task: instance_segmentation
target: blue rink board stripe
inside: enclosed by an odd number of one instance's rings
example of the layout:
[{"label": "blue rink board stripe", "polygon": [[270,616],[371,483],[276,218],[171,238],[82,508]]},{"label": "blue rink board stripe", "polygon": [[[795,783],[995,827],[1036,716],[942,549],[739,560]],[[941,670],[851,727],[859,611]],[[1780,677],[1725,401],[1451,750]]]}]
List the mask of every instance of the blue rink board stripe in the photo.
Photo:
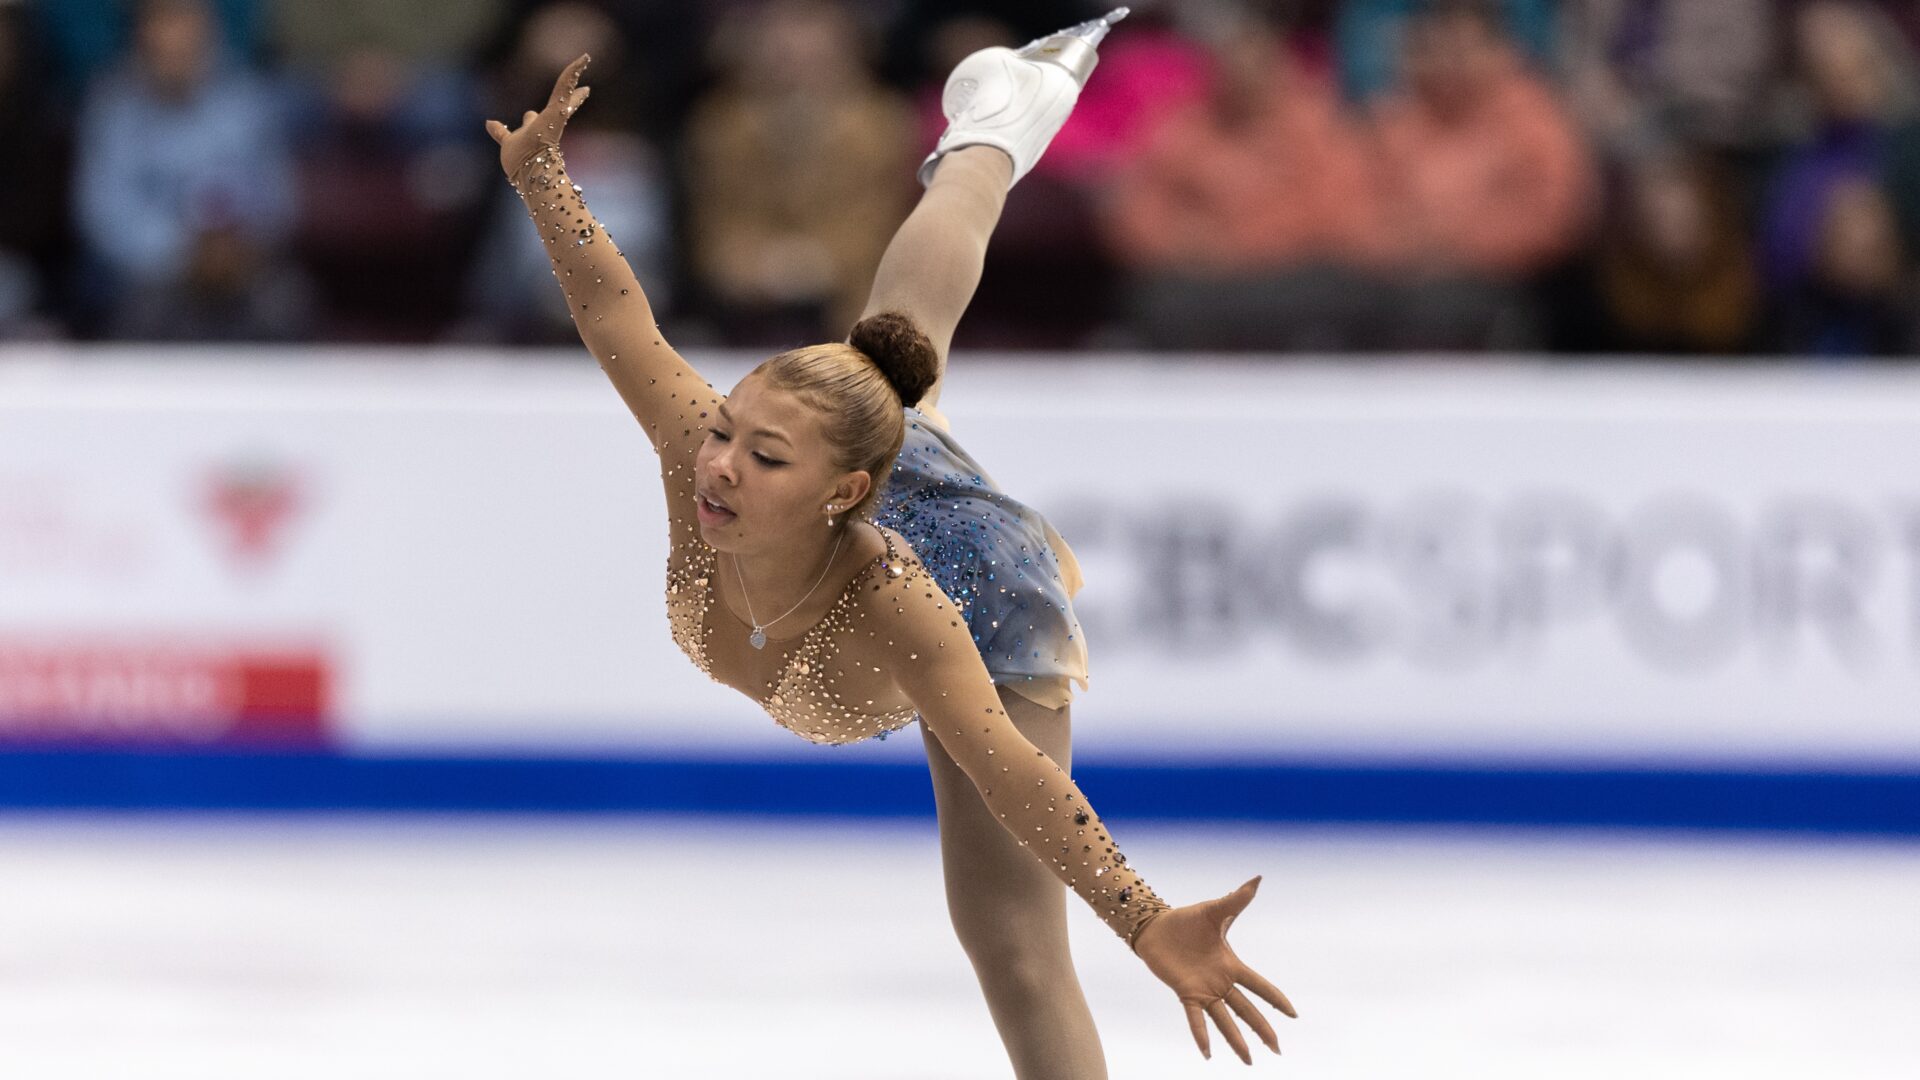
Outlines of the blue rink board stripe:
[{"label": "blue rink board stripe", "polygon": [[[925,765],[892,762],[701,760],[658,758],[400,757],[323,753],[157,753],[106,751],[0,752],[0,809],[570,812],[684,812],[801,815],[928,816],[933,804]],[[1076,763],[1075,777],[1103,813],[1114,818],[1296,822],[1479,823],[1806,831],[1920,836],[1920,772],[1499,767],[1424,764],[1358,765],[1303,761],[1194,765],[1090,760]]]}]

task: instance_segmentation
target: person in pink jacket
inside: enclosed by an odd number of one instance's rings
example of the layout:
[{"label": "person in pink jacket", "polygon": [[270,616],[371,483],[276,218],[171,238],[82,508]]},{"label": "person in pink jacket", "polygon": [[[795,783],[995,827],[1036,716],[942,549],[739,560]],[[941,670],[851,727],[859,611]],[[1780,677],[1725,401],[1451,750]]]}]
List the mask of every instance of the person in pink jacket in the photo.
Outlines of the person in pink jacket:
[{"label": "person in pink jacket", "polygon": [[1529,71],[1487,6],[1457,1],[1434,7],[1409,25],[1402,90],[1379,103],[1375,116],[1389,264],[1406,273],[1515,281],[1548,267],[1576,248],[1589,224],[1596,187],[1590,155],[1573,121],[1545,79]]}]

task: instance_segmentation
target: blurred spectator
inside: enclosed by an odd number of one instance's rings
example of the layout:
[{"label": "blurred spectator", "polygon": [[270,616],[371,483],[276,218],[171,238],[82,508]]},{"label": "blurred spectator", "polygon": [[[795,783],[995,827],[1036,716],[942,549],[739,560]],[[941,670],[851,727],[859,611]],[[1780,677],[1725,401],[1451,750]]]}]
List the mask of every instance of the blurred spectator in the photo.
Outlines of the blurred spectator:
[{"label": "blurred spectator", "polygon": [[[1433,8],[1447,6],[1430,0],[1340,0],[1335,9],[1334,42],[1342,87],[1350,101],[1367,102],[1387,92],[1404,88],[1402,63],[1414,23]],[[1538,65],[1551,64],[1557,47],[1555,5],[1553,0],[1487,0],[1488,17],[1496,23],[1503,37],[1518,43],[1521,51]]]},{"label": "blurred spectator", "polygon": [[[1898,32],[1901,45],[1908,54],[1920,49],[1920,5],[1910,0],[1858,0],[1872,9],[1877,18],[1885,21],[1881,24]],[[1796,3],[1804,3],[1808,0],[1795,0]]]},{"label": "blurred spectator", "polygon": [[11,147],[20,157],[14,166],[0,171],[0,339],[56,336],[60,330],[51,316],[52,294],[48,287],[63,270],[70,158],[68,135],[58,125],[56,99],[46,88],[47,73],[30,11],[19,4],[0,4],[0,145]]},{"label": "blurred spectator", "polygon": [[1563,8],[1563,59],[1571,103],[1604,151],[1619,156],[1660,148],[1674,139],[1718,149],[1755,147],[1771,136],[1777,96],[1771,83],[1778,46],[1774,0],[1574,0]]},{"label": "blurred spectator", "polygon": [[1915,345],[1912,287],[1905,273],[1893,213],[1884,193],[1871,180],[1849,178],[1838,181],[1825,191],[1811,271],[1787,296],[1778,346],[1790,353],[1829,358],[1895,355],[1911,352]]},{"label": "blurred spectator", "polygon": [[[597,91],[569,123],[564,141],[570,175],[582,186],[594,212],[642,282],[655,313],[665,315],[672,305],[670,185],[657,152],[642,136],[626,127],[632,120],[630,97],[607,90],[631,83],[633,57],[621,26],[597,8],[567,0],[537,9],[527,21],[508,65],[493,114],[517,125],[521,112],[544,101],[558,72],[583,52],[593,56],[588,81]],[[469,287],[467,318],[458,335],[463,338],[527,344],[576,342],[578,335],[561,289],[556,286],[545,244],[528,220],[525,208],[490,162],[496,199]]]},{"label": "blurred spectator", "polygon": [[1593,202],[1593,165],[1575,127],[1549,85],[1527,69],[1487,5],[1464,0],[1429,5],[1407,28],[1405,90],[1382,100],[1375,113],[1386,216],[1387,263],[1410,285],[1393,307],[1403,329],[1393,348],[1485,348],[1530,346],[1533,316],[1524,283],[1565,259],[1585,237]]},{"label": "blurred spectator", "polygon": [[1819,257],[1821,235],[1827,227],[1832,191],[1844,183],[1876,179],[1885,167],[1890,136],[1915,117],[1920,98],[1913,73],[1913,59],[1882,17],[1864,5],[1833,0],[1817,0],[1798,11],[1793,31],[1800,72],[1809,98],[1808,132],[1784,155],[1771,183],[1761,227],[1761,247],[1766,285],[1776,294],[1790,293],[1804,285]]},{"label": "blurred spectator", "polygon": [[[1908,295],[1920,282],[1920,2],[1890,0],[1171,0],[1136,12],[1101,48],[1101,68],[1039,166],[1012,191],[958,346],[1065,349],[1090,344],[1273,350],[1571,349],[1720,355],[1755,350],[1856,356],[1915,346]],[[594,100],[569,133],[569,164],[682,339],[769,345],[840,335],[861,303],[883,245],[917,193],[912,170],[941,128],[940,90],[953,65],[979,46],[1020,43],[1105,9],[1091,0],[735,0],[697,5],[650,0],[0,0],[0,135],[36,156],[0,181],[0,335],[560,343],[575,333],[537,237],[499,176],[479,118],[516,119],[578,52],[593,52]],[[887,54],[871,55],[866,20],[886,21]],[[908,105],[877,81],[875,64],[916,96]]]},{"label": "blurred spectator", "polygon": [[471,120],[479,111],[477,95],[463,76],[371,44],[347,52],[326,68],[300,72],[302,91],[293,126],[302,135],[296,151],[299,209],[293,246],[317,288],[321,306],[318,336],[334,340],[430,341],[456,312],[471,245],[467,243],[496,168],[490,142],[479,144],[468,130],[452,131],[452,119]]},{"label": "blurred spectator", "polygon": [[232,220],[212,218],[199,229],[177,278],[166,283],[132,289],[117,300],[110,333],[117,338],[162,341],[295,341],[311,339],[312,300],[307,282],[273,251],[262,247],[248,229]]},{"label": "blurred spectator", "polygon": [[[678,138],[694,99],[710,73],[704,57],[721,5],[670,0],[579,0],[575,8],[590,9],[596,19],[613,23],[623,58],[617,70],[604,69],[597,52],[585,80],[594,85],[595,108],[609,114],[601,125],[636,131],[655,145],[665,147]],[[507,0],[508,13],[481,52],[483,67],[498,76],[501,105],[511,107],[494,115],[516,119],[527,106],[544,101],[556,73],[551,70],[534,70],[527,66],[528,51],[524,46],[530,23],[554,6],[552,0]]]},{"label": "blurred spectator", "polygon": [[1127,309],[1134,328],[1150,346],[1219,349],[1352,347],[1368,315],[1355,305],[1358,283],[1338,267],[1363,261],[1380,246],[1380,209],[1366,145],[1347,120],[1334,86],[1291,55],[1278,29],[1261,18],[1223,27],[1215,45],[1206,97],[1167,116],[1150,134],[1142,151],[1116,178],[1108,218],[1112,245],[1135,277]]},{"label": "blurred spectator", "polygon": [[1727,354],[1753,346],[1759,294],[1750,247],[1725,177],[1697,157],[1668,154],[1641,161],[1625,178],[1613,224],[1601,242],[1598,279],[1599,303],[1612,333],[1602,345],[1610,351],[1673,354]]},{"label": "blurred spectator", "polygon": [[[130,47],[138,4],[129,0],[44,0],[36,5],[57,58],[59,79],[70,92],[78,93],[114,65]],[[267,12],[262,0],[210,0],[224,45],[232,55],[248,62],[256,58],[264,35]]]},{"label": "blurred spectator", "polygon": [[721,333],[733,344],[769,345],[843,336],[862,305],[879,255],[909,207],[915,163],[911,112],[902,99],[877,85],[864,59],[868,55],[862,29],[846,6],[824,0],[774,0],[717,31],[714,43],[722,73],[720,85],[696,105],[689,127],[687,169],[692,263]]},{"label": "blurred spectator", "polygon": [[293,203],[290,165],[273,98],[262,82],[230,61],[220,45],[212,8],[200,0],[146,0],[136,10],[132,55],[94,87],[83,108],[77,162],[78,221],[94,271],[92,289],[115,336],[150,338],[257,338],[298,336],[304,329],[304,292],[281,255]]},{"label": "blurred spectator", "polygon": [[272,11],[272,34],[282,60],[297,67],[316,68],[335,65],[366,50],[405,58],[407,62],[445,69],[465,65],[504,15],[506,0],[351,0],[266,0]]},{"label": "blurred spectator", "polygon": [[1218,43],[1206,98],[1172,114],[1153,131],[1140,155],[1118,178],[1113,210],[1114,243],[1131,264],[1211,272],[1241,272],[1351,254],[1376,232],[1366,149],[1341,110],[1332,87],[1296,62],[1271,28],[1255,23]]}]

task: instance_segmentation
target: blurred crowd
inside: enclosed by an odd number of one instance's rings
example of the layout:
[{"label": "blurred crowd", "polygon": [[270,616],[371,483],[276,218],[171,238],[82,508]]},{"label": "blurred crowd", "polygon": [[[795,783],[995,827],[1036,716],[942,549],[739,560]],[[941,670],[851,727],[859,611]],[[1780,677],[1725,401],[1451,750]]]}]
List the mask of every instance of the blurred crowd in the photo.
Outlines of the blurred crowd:
[{"label": "blurred crowd", "polygon": [[[1840,358],[1914,354],[1920,338],[1920,2],[1885,0],[1145,0],[1103,47],[1100,69],[1050,151],[1013,192],[959,345],[1336,352],[1486,350]],[[843,336],[890,233],[914,204],[914,168],[944,125],[938,106],[945,73],[976,47],[1020,42],[1103,10],[1074,0],[0,0],[0,119],[11,165],[0,173],[0,339],[550,344],[575,339],[540,243],[504,180],[481,122],[539,107],[566,62],[590,51],[592,96],[567,133],[569,166],[680,343],[769,347]]]}]

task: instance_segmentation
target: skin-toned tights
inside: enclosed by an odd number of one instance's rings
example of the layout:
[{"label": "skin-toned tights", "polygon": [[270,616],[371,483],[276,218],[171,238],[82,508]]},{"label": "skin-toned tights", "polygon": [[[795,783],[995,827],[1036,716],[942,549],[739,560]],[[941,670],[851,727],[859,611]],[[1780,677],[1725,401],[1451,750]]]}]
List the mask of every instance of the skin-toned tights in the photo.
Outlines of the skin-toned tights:
[{"label": "skin-toned tights", "polygon": [[1002,212],[1013,167],[1007,155],[992,147],[968,147],[948,154],[941,161],[929,187],[890,243],[877,269],[874,285],[862,317],[887,311],[907,313],[931,341],[942,361],[942,375],[920,404],[923,408],[936,405],[944,382],[945,364],[954,330],[979,284],[988,242]]},{"label": "skin-toned tights", "polygon": [[[1108,1075],[1100,1041],[1070,955],[1067,928],[1067,892],[1059,880],[1014,839],[983,803],[979,791],[930,734],[923,731],[936,800],[949,911],[958,940],[972,963],[995,1024],[1020,1080],[1104,1080]],[[998,694],[1012,722],[1028,740],[1071,774],[1070,707],[1051,711],[1002,686]]]}]

